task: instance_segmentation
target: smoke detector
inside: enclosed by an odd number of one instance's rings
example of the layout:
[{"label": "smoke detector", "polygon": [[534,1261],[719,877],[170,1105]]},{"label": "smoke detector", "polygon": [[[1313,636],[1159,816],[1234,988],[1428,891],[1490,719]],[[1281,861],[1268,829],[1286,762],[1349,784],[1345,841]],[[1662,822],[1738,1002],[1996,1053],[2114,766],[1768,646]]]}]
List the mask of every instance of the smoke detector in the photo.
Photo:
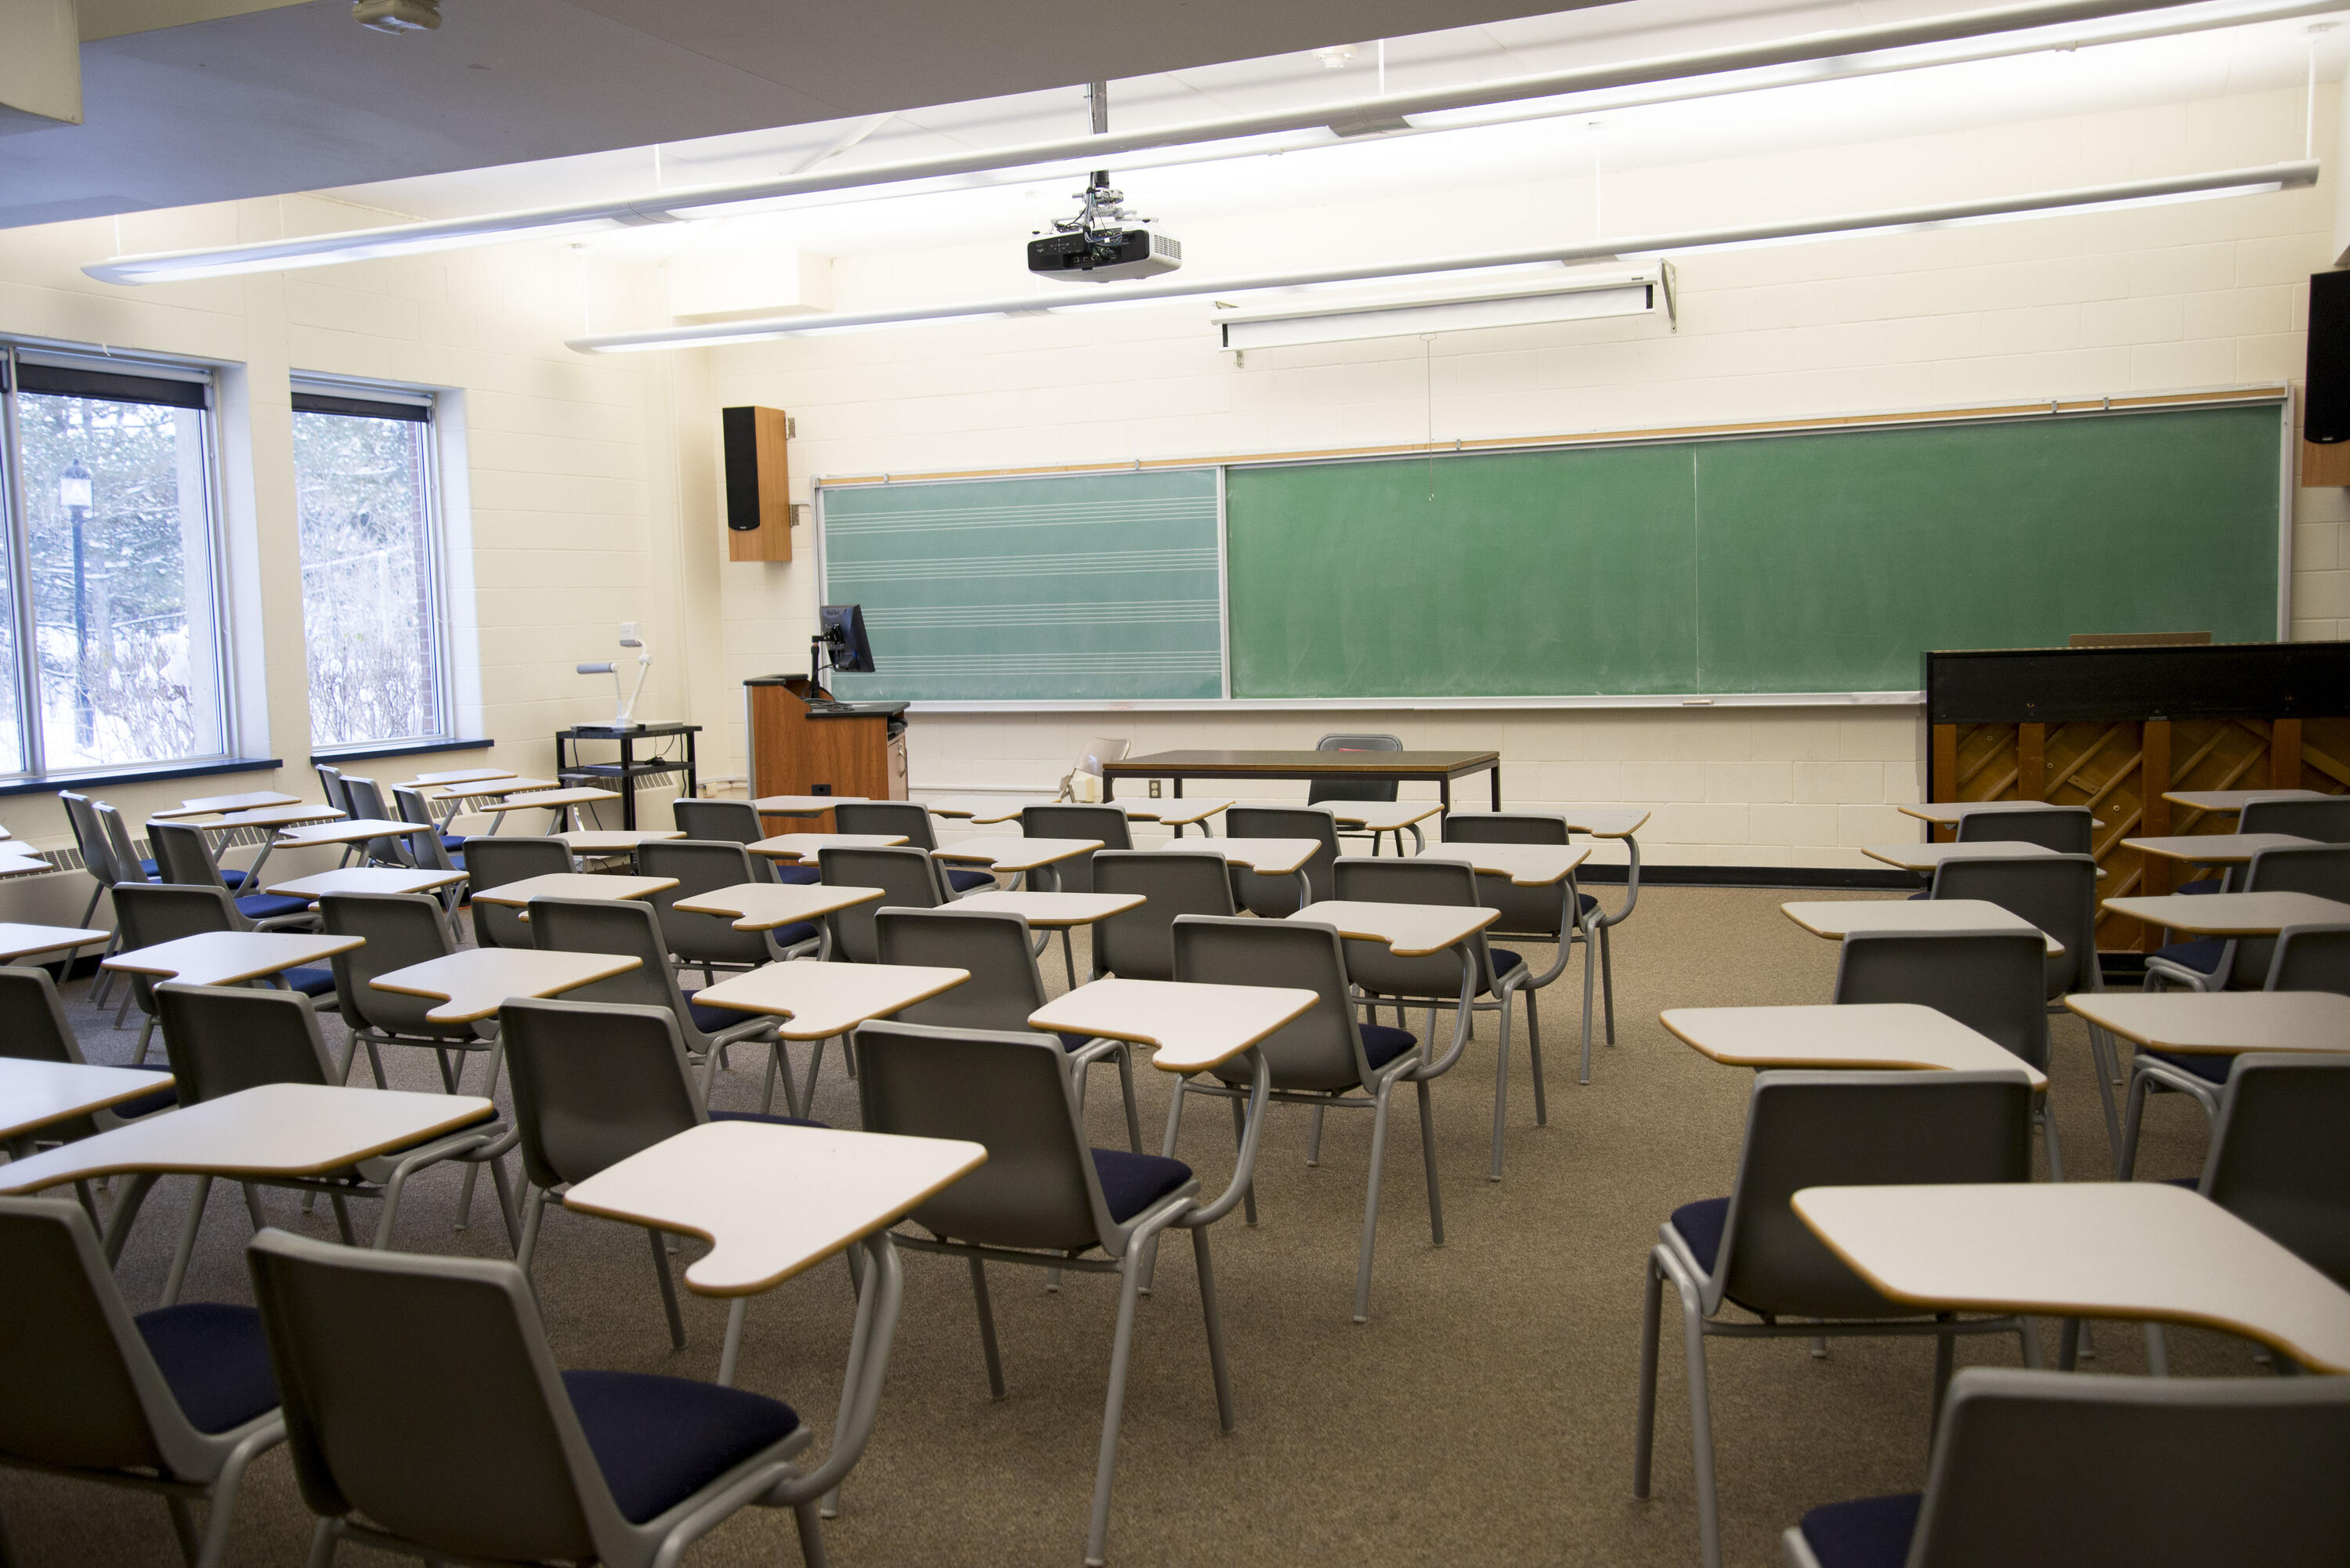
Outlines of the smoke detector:
[{"label": "smoke detector", "polygon": [[439,0],[354,0],[353,19],[369,29],[395,36],[437,29],[442,25]]}]

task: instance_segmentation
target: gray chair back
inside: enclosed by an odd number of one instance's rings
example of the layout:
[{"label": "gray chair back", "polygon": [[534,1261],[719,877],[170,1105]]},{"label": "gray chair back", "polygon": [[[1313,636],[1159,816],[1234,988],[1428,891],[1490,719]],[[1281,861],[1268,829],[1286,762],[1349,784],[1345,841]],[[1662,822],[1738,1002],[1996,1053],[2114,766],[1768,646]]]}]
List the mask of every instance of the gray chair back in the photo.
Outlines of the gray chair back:
[{"label": "gray chair back", "polygon": [[677,886],[650,896],[663,940],[671,953],[681,962],[755,966],[770,960],[766,933],[735,930],[732,918],[676,909],[677,901],[725,888],[772,880],[740,844],[733,841],[645,841],[637,850],[637,868],[643,876],[675,878]]},{"label": "gray chair back", "polygon": [[910,801],[868,801],[846,803],[832,809],[838,831],[845,834],[903,835],[910,846],[933,851],[938,847],[934,826],[926,806]]},{"label": "gray chair back", "polygon": [[[1430,858],[1347,857],[1334,863],[1334,894],[1339,900],[1475,908],[1481,905],[1479,881],[1472,868],[1461,862]],[[1347,940],[1345,955],[1348,975],[1357,986],[1378,995],[1456,999],[1461,991],[1461,963],[1451,950],[1423,957],[1397,956],[1382,940]],[[1481,932],[1470,941],[1479,981],[1488,992],[1498,988],[1489,950]]]},{"label": "gray chair back", "polygon": [[2243,833],[2275,833],[2307,838],[2323,845],[2350,844],[2350,794],[2320,799],[2293,798],[2249,802],[2240,815],[2239,830]]},{"label": "gray chair back", "polygon": [[[248,929],[224,888],[140,883],[118,883],[112,894],[121,950],[126,951],[204,933]],[[131,996],[142,1013],[154,1014],[153,977],[131,973]]]},{"label": "gray chair back", "polygon": [[85,1061],[52,979],[45,970],[29,966],[0,966],[0,1016],[8,1019],[7,1028],[0,1029],[0,1057],[74,1064]]},{"label": "gray chair back", "polygon": [[297,992],[230,986],[213,987],[163,981],[154,988],[158,1019],[182,1106],[192,1105],[258,1086],[278,1084],[330,1085],[337,1081],[310,998]]},{"label": "gray chair back", "polygon": [[[1502,912],[1502,919],[1491,931],[1558,940],[1573,918],[1561,888],[1521,888],[1503,876],[1481,876],[1477,878],[1479,903]],[[1565,818],[1552,815],[1480,813],[1447,815],[1440,820],[1440,836],[1444,842],[1556,845],[1567,844],[1571,837]],[[1424,853],[1433,859],[1446,857],[1441,843]]]},{"label": "gray chair back", "polygon": [[1710,1285],[1709,1313],[1725,1297],[1756,1312],[1830,1319],[1916,1316],[1921,1309],[1888,1301],[1833,1253],[1792,1210],[1791,1199],[1809,1187],[2018,1182],[2029,1179],[2033,1090],[2021,1071],[1928,1073],[1772,1071],[1756,1075],[1738,1174]]},{"label": "gray chair back", "polygon": [[[542,875],[567,873],[574,869],[569,849],[561,840],[547,837],[474,836],[465,846],[469,888],[476,893]],[[519,919],[519,911],[508,906],[484,903],[477,898],[471,904],[473,923],[478,946],[528,948],[536,945],[529,926]]]},{"label": "gray chair back", "polygon": [[[88,796],[71,792],[60,792],[57,797],[65,808],[84,867],[102,887],[122,878],[114,869],[103,826]],[[142,872],[136,878],[144,879]]]},{"label": "gray chair back", "polygon": [[2085,806],[2053,806],[2022,812],[1970,813],[1960,819],[1956,835],[1958,842],[2017,841],[2033,843],[2061,854],[2093,854],[2093,813]]},{"label": "gray chair back", "polygon": [[[2318,844],[2306,846],[2263,849],[2253,856],[2241,884],[2245,891],[2298,892],[2350,903],[2350,844]],[[2263,986],[2275,961],[2275,938],[2242,938],[2227,944],[2224,967],[2227,989],[2258,989]]]},{"label": "gray chair back", "polygon": [[[1394,781],[1374,781],[1346,779],[1316,779],[1310,782],[1307,798],[1309,804],[1329,801],[1375,801],[1392,802],[1398,798],[1399,784]],[[1359,734],[1334,733],[1321,736],[1315,750],[1327,752],[1394,752],[1402,750],[1401,739],[1390,734]]]},{"label": "gray chair back", "polygon": [[1230,918],[1236,913],[1228,867],[1221,857],[1207,853],[1154,852],[1105,849],[1093,857],[1095,890],[1101,893],[1142,895],[1147,902],[1093,926],[1094,971],[1134,979],[1166,981],[1174,980],[1172,923],[1182,914]]},{"label": "gray chair back", "polygon": [[226,886],[203,829],[187,823],[151,819],[145,826],[161,882],[201,886]]},{"label": "gray chair back", "polygon": [[210,1479],[228,1449],[253,1428],[251,1421],[212,1436],[197,1431],[176,1399],[122,1298],[88,1218],[76,1202],[60,1199],[0,1197],[0,1271],[9,1284],[0,1294],[0,1452],[24,1463],[84,1471],[156,1470],[167,1478]]},{"label": "gray chair back", "polygon": [[2044,941],[2037,933],[2004,930],[1852,932],[1844,937],[1833,1001],[1838,1003],[1909,1002],[1931,1007],[1983,1034],[2043,1073],[2049,1061]]},{"label": "gray chair back", "polygon": [[659,1007],[671,1012],[689,1048],[699,1052],[704,1044],[703,1033],[695,1025],[669,959],[654,911],[648,904],[631,900],[536,898],[529,904],[530,927],[541,950],[631,956],[640,960],[636,969],[565,992],[571,1001]]},{"label": "gray chair back", "polygon": [[2044,958],[2047,999],[2103,987],[2095,938],[2097,867],[2088,855],[2057,856],[1946,860],[1935,872],[1929,897],[1938,899],[1975,899],[1991,902],[2023,919],[2064,945],[2064,954]]},{"label": "gray chair back", "polygon": [[2264,989],[2272,991],[2324,991],[2350,996],[2350,924],[2289,926],[2280,932]]},{"label": "gray chair back", "polygon": [[341,812],[348,817],[360,815],[352,811],[348,796],[344,787],[343,775],[338,768],[323,763],[315,763],[315,768],[320,782],[325,805]]},{"label": "gray chair back", "polygon": [[505,1002],[499,1012],[524,1168],[532,1185],[546,1189],[581,1180],[709,1118],[690,1081],[684,1044],[675,1016],[664,1007],[517,999]]},{"label": "gray chair back", "polygon": [[826,916],[831,937],[830,957],[837,961],[879,962],[875,919],[880,907],[936,908],[949,901],[941,875],[927,850],[911,846],[831,846],[819,850],[820,881],[830,886],[881,888],[885,896]]},{"label": "gray chair back", "polygon": [[118,809],[105,803],[94,803],[92,809],[103,830],[115,882],[146,882],[150,879],[140,855],[130,836],[127,823]]},{"label": "gray chair back", "polygon": [[[437,831],[409,835],[404,842],[408,853],[416,865],[426,869],[448,871],[461,870]],[[394,789],[395,815],[400,820],[428,824],[436,823],[438,819],[420,792],[412,788],[402,787]]]},{"label": "gray chair back", "polygon": [[331,963],[345,1019],[391,1035],[466,1040],[475,1033],[473,1025],[428,1023],[425,1014],[442,1004],[438,1000],[377,990],[370,982],[379,975],[445,956],[456,950],[437,901],[423,894],[329,894],[318,900],[326,935],[362,938],[366,945],[335,956]]},{"label": "gray chair back", "polygon": [[756,810],[748,801],[697,799],[679,796],[671,802],[673,825],[695,841],[729,841],[747,845],[767,836]]},{"label": "gray chair back", "polygon": [[510,1262],[421,1256],[335,1246],[269,1229],[252,1241],[246,1254],[286,1407],[289,1447],[304,1502],[326,1520],[362,1514],[369,1523],[449,1557],[513,1563],[602,1558],[626,1530],[563,1386],[525,1275]]},{"label": "gray chair back", "polygon": [[[345,774],[342,782],[351,817],[388,821],[395,815],[385,801],[377,780]],[[369,861],[398,867],[411,866],[416,863],[407,839],[389,836],[366,841],[366,857]],[[430,824],[435,819],[427,815],[407,819]]]},{"label": "gray chair back", "polygon": [[962,911],[951,905],[936,909],[879,908],[874,919],[879,963],[967,969],[970,980],[894,1014],[904,1022],[965,1029],[1026,1030],[1028,1017],[1045,1004],[1045,994],[1026,919],[1007,911]]},{"label": "gray chair back", "polygon": [[[1317,993],[1317,1003],[1259,1044],[1273,1087],[1328,1093],[1372,1084],[1373,1072],[1365,1054],[1351,997],[1341,938],[1334,928],[1315,923],[1185,916],[1174,921],[1173,944],[1177,981],[1308,988]],[[1228,1083],[1247,1081],[1247,1069],[1232,1064],[1218,1072]]]},{"label": "gray chair back", "polygon": [[[1304,867],[1313,900],[1321,901],[1332,898],[1332,867],[1340,851],[1334,822],[1329,812],[1313,809],[1233,805],[1226,811],[1226,836],[1232,838],[1270,837],[1313,839],[1322,846]],[[1292,873],[1270,877],[1235,866],[1230,870],[1236,903],[1253,913],[1268,919],[1293,913],[1299,908],[1296,880]]]},{"label": "gray chair back", "polygon": [[[1107,852],[1133,849],[1129,820],[1124,812],[1112,805],[1055,804],[1024,807],[1020,819],[1024,835],[1030,837],[1052,837],[1098,840]],[[1062,891],[1092,892],[1098,890],[1091,855],[1063,860],[1054,866]]]},{"label": "gray chair back", "polygon": [[856,1033],[862,1126],[868,1132],[968,1140],[986,1146],[988,1161],[910,1213],[912,1223],[953,1241],[1013,1248],[1072,1251],[1099,1245],[1118,1256],[1121,1229],[1111,1220],[1083,1128],[1074,1079],[1059,1043],[1051,1034],[955,1030],[890,1021],[865,1023]]},{"label": "gray chair back", "polygon": [[2341,1148],[2345,1127],[2350,1129],[2350,1054],[2269,1053],[2237,1057],[2223,1095],[2199,1191],[2261,1231],[2346,1288],[2350,1288],[2350,1163]]},{"label": "gray chair back", "polygon": [[[2217,1563],[2257,1562],[2262,1568],[2328,1568],[2350,1561],[2350,1488],[2341,1484],[2350,1444],[2350,1388],[2343,1378],[2132,1378],[1980,1367],[1960,1371],[1950,1389],[1907,1562],[1914,1568],[1967,1568],[2021,1563],[2127,1564],[2129,1568],[2205,1568]],[[2192,1456],[2193,1482],[2181,1484],[2181,1456]]]}]

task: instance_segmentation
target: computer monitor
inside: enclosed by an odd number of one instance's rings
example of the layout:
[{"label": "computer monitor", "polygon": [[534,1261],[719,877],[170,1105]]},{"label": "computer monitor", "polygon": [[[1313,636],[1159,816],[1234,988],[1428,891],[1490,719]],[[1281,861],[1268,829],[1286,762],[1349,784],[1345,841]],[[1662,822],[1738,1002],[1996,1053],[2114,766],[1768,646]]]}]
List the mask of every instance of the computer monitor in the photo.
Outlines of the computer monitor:
[{"label": "computer monitor", "polygon": [[832,670],[840,673],[873,673],[876,668],[859,604],[822,606],[819,610],[823,642],[828,647]]}]

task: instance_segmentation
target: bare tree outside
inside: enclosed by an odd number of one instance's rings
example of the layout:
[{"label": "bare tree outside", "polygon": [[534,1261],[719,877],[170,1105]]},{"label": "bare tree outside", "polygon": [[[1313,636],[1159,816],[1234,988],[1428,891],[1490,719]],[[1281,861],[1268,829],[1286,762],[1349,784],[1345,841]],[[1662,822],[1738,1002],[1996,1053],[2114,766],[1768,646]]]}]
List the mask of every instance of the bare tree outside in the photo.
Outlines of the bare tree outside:
[{"label": "bare tree outside", "polygon": [[[27,566],[35,618],[34,702],[46,766],[51,772],[219,755],[224,747],[202,410],[102,398],[21,391],[17,396],[19,466],[32,549]],[[8,742],[18,768],[26,764],[11,702]]]},{"label": "bare tree outside", "polygon": [[425,423],[331,412],[296,411],[293,422],[313,746],[328,747],[434,736],[442,732],[444,707],[440,680]]}]

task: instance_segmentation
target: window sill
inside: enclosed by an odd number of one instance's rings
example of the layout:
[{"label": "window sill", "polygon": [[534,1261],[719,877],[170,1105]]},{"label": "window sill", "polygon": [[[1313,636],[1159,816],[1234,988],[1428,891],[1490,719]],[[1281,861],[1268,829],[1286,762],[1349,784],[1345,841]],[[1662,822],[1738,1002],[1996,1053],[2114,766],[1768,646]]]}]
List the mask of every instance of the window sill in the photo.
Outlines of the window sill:
[{"label": "window sill", "polygon": [[0,796],[76,791],[97,787],[246,773],[270,772],[283,768],[282,760],[271,758],[224,758],[195,762],[146,765],[0,783]]},{"label": "window sill", "polygon": [[330,749],[316,749],[311,754],[312,763],[334,764],[343,762],[465,751],[486,750],[494,746],[494,742],[487,739],[436,739],[401,742]]}]

